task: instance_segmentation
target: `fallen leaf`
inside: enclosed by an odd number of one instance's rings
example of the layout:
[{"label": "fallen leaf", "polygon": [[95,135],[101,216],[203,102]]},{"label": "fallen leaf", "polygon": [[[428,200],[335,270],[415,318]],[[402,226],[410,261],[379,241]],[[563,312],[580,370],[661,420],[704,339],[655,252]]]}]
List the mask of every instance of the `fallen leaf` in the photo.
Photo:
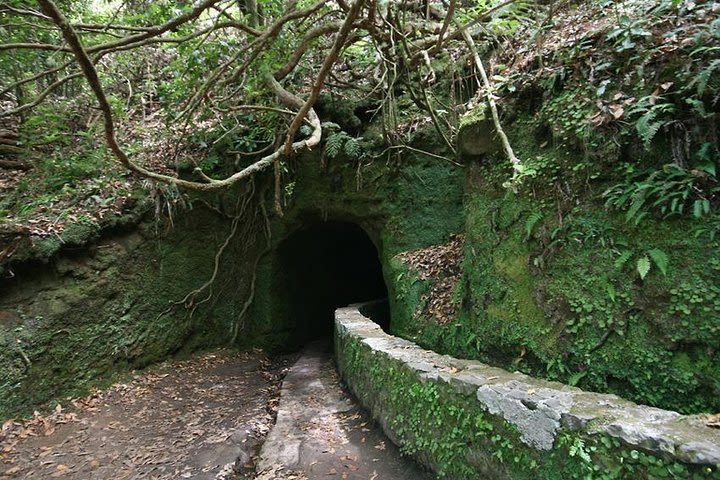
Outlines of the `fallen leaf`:
[{"label": "fallen leaf", "polygon": [[706,422],[706,426],[713,428],[720,428],[720,414],[716,414],[709,417],[708,418]]}]

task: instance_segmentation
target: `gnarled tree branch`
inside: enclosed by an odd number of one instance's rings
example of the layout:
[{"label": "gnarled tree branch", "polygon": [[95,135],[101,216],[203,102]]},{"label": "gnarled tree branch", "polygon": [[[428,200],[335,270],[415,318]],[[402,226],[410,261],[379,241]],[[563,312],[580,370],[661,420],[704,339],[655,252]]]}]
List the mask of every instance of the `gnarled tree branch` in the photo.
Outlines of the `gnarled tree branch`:
[{"label": "gnarled tree branch", "polygon": [[[121,164],[130,170],[150,179],[169,184],[173,184],[185,188],[198,191],[209,191],[225,188],[253,175],[265,169],[283,154],[283,150],[279,149],[240,171],[222,180],[216,180],[206,177],[207,183],[195,182],[153,172],[133,162],[117,142],[113,113],[93,63],[82,45],[76,32],[52,0],[38,0],[43,11],[61,30],[66,41],[72,50],[97,100],[103,115],[105,136],[106,142],[111,151]],[[319,118],[312,112],[308,117],[314,127],[313,135],[308,139],[296,142],[291,146],[294,151],[310,148],[318,143],[321,137],[321,128]],[[279,99],[290,106],[296,105],[299,100],[284,89],[273,79],[272,75],[268,75],[268,80],[271,86],[275,87]]]}]

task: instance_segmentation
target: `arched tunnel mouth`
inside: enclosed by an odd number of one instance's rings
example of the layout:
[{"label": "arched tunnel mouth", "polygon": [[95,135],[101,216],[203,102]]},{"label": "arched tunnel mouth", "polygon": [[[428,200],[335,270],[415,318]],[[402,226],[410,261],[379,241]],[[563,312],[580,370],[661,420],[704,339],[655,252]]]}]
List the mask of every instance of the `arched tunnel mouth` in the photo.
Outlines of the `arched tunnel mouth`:
[{"label": "arched tunnel mouth", "polygon": [[301,344],[332,335],[334,320],[334,311],[338,308],[357,303],[372,301],[365,310],[369,316],[385,330],[389,328],[390,314],[387,302],[387,291],[378,250],[366,232],[357,224],[339,221],[311,223],[297,231],[284,240],[277,248],[278,267],[274,282],[275,302],[282,302],[282,307],[278,313],[286,317],[283,322],[293,331],[293,343]]}]

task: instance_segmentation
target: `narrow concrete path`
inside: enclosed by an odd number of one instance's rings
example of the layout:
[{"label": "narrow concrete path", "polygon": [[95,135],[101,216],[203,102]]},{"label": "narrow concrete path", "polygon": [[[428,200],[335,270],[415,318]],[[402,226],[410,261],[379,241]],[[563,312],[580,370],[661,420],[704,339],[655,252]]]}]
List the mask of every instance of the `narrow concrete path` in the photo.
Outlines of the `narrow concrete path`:
[{"label": "narrow concrete path", "polygon": [[329,342],[321,342],[308,345],[297,362],[290,370],[283,383],[276,423],[267,438],[261,451],[256,480],[287,479],[303,479],[421,480],[433,478],[410,459],[401,455],[399,451],[373,422],[355,403],[342,388],[335,367]]}]

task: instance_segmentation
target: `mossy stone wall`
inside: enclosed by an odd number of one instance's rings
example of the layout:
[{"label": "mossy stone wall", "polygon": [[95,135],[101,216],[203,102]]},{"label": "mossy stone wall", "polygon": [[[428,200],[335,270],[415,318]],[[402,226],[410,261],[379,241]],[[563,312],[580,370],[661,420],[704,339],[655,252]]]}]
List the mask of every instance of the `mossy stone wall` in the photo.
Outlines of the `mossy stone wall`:
[{"label": "mossy stone wall", "polygon": [[695,480],[720,478],[717,464],[720,460],[720,433],[704,425],[701,419],[633,404],[611,395],[593,394],[559,384],[536,379],[467,360],[461,360],[424,350],[407,341],[388,335],[353,307],[336,311],[335,350],[341,376],[361,402],[382,425],[387,434],[401,449],[429,467],[441,478],[463,479],[635,479],[686,478]]},{"label": "mossy stone wall", "polygon": [[[449,235],[462,230],[463,169],[443,160],[417,153],[408,152],[389,163],[382,158],[359,167],[355,161],[341,158],[332,161],[324,168],[317,154],[303,155],[294,166],[295,181],[292,195],[287,196],[283,216],[272,219],[272,243],[258,264],[256,296],[247,329],[247,337],[253,343],[273,349],[289,349],[299,347],[306,339],[304,332],[299,331],[294,319],[293,306],[282,300],[288,295],[282,289],[286,266],[277,252],[278,247],[295,232],[310,225],[326,222],[346,222],[356,224],[362,228],[376,247],[393,308],[397,301],[393,293],[398,269],[391,258],[399,252],[447,241]],[[401,320],[401,314],[392,316]]]}]

